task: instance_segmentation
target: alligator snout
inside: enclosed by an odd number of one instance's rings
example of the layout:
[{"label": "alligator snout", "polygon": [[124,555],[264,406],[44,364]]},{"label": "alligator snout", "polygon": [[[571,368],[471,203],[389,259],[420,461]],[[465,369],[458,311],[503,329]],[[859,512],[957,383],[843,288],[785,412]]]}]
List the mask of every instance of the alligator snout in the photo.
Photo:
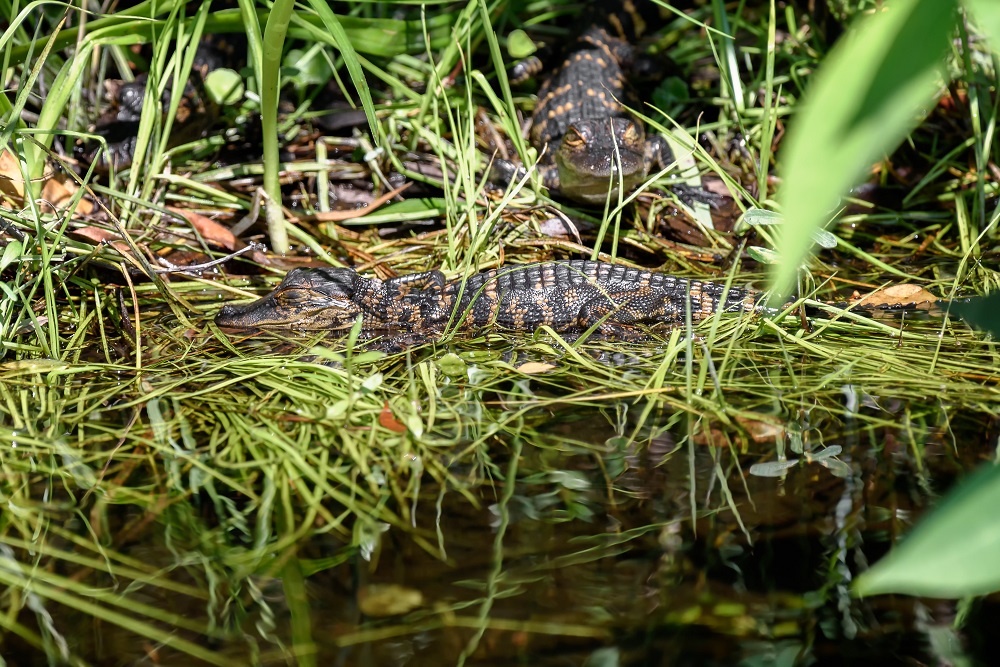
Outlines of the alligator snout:
[{"label": "alligator snout", "polygon": [[261,302],[265,299],[260,299],[249,304],[243,305],[226,305],[222,307],[215,317],[214,320],[217,326],[227,328],[249,328],[256,327],[261,325]]}]

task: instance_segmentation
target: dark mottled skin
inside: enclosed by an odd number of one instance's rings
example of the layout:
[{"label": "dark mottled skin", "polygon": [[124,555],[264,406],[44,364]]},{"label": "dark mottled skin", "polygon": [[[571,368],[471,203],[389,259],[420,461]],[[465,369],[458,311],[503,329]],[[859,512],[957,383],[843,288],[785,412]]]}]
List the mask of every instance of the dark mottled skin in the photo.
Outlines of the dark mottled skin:
[{"label": "dark mottled skin", "polygon": [[727,292],[722,284],[690,280],[614,264],[579,260],[521,265],[481,272],[465,280],[447,282],[440,271],[412,274],[384,281],[361,276],[349,268],[294,269],[272,293],[250,304],[224,306],[214,320],[220,326],[230,328],[274,328],[312,330],[344,329],[352,326],[360,314],[365,332],[412,333],[439,333],[452,326],[461,330],[497,329],[530,332],[546,324],[557,332],[582,332],[596,325],[598,334],[618,338],[635,338],[639,332],[633,325],[676,325],[685,321],[689,302],[692,320],[696,322],[718,311],[755,311],[758,307],[759,293],[734,287]]},{"label": "dark mottled skin", "polygon": [[[626,193],[644,181],[653,165],[663,166],[672,160],[671,151],[662,137],[646,137],[642,124],[624,106],[638,106],[627,85],[626,74],[632,62],[633,49],[623,34],[612,34],[606,27],[592,26],[580,35],[563,63],[542,86],[532,118],[530,140],[537,149],[545,151],[539,169],[546,187],[567,198],[586,204],[603,204],[612,193],[616,199],[619,187]],[[495,168],[496,180],[507,183],[517,175],[518,169],[509,162],[499,161]],[[517,77],[534,73],[537,68],[536,61],[531,61]]]},{"label": "dark mottled skin", "polygon": [[[107,153],[100,142],[92,140],[77,145],[74,150],[76,159],[87,164],[95,162],[98,170],[105,171],[112,167],[122,169],[131,165],[135,151],[140,121],[148,83],[148,76],[140,73],[134,81],[114,86],[111,92],[111,106],[96,122],[93,132],[107,142]],[[172,147],[195,140],[211,127],[218,117],[219,110],[206,94],[204,88],[204,77],[211,71],[225,66],[231,58],[228,47],[222,40],[205,38],[199,45],[174,118],[167,147]],[[172,80],[168,79],[161,100],[161,108],[165,113],[170,107],[172,92]]]}]

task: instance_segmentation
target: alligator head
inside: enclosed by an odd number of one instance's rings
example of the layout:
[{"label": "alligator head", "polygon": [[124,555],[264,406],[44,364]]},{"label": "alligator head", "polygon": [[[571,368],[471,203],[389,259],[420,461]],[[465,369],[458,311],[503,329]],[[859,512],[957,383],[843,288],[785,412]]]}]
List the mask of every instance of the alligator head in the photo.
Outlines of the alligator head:
[{"label": "alligator head", "polygon": [[309,269],[299,268],[290,272],[272,293],[249,304],[224,306],[216,316],[215,321],[218,326],[229,328],[269,328],[278,327],[308,330],[324,330],[350,327],[362,311],[362,307],[355,299],[360,277],[352,268],[321,268]]},{"label": "alligator head", "polygon": [[570,125],[556,151],[555,158],[560,179],[559,190],[563,195],[576,201],[593,205],[603,205],[608,199],[610,189],[612,202],[617,200],[619,187],[624,186],[622,194],[625,195],[645,179],[648,167],[644,156],[646,140],[643,128],[633,118],[613,117],[609,118],[579,120]]}]

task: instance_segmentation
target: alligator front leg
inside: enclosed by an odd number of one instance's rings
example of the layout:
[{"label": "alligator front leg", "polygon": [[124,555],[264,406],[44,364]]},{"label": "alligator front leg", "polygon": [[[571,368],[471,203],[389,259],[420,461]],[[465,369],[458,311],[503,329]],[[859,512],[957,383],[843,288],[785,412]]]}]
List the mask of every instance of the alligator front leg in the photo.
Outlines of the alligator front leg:
[{"label": "alligator front leg", "polygon": [[401,327],[411,332],[430,332],[441,328],[449,315],[450,308],[445,296],[446,279],[440,271],[429,271],[401,276],[387,280],[383,284],[386,296],[384,302],[387,315]]},{"label": "alligator front leg", "polygon": [[575,325],[584,330],[596,325],[602,334],[617,337],[620,327],[630,328],[634,325],[642,324],[647,325],[677,324],[684,321],[684,316],[677,306],[679,299],[665,293],[653,293],[647,289],[638,288],[635,292],[608,292],[587,301],[579,310]]},{"label": "alligator front leg", "polygon": [[644,153],[645,161],[648,166],[647,173],[651,173],[665,169],[675,163],[675,157],[667,139],[660,135],[651,135],[647,135]]},{"label": "alligator front leg", "polygon": [[[647,138],[644,155],[648,169],[647,173],[654,173],[667,168],[675,164],[676,158],[666,138],[661,135],[652,135]],[[685,204],[702,203],[717,209],[722,203],[722,197],[699,186],[693,186],[681,183],[676,183],[670,186],[670,190]]]}]

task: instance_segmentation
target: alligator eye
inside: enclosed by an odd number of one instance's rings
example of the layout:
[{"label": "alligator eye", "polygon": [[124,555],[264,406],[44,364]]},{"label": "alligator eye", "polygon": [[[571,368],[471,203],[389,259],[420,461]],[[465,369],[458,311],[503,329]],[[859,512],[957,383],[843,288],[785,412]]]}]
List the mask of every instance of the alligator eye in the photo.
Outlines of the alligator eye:
[{"label": "alligator eye", "polygon": [[301,304],[307,301],[309,297],[305,290],[297,289],[288,289],[282,291],[275,295],[276,300],[281,304],[286,305],[292,305]]},{"label": "alligator eye", "polygon": [[579,148],[584,146],[587,142],[586,137],[575,128],[570,127],[563,138],[563,144],[571,148]]}]

